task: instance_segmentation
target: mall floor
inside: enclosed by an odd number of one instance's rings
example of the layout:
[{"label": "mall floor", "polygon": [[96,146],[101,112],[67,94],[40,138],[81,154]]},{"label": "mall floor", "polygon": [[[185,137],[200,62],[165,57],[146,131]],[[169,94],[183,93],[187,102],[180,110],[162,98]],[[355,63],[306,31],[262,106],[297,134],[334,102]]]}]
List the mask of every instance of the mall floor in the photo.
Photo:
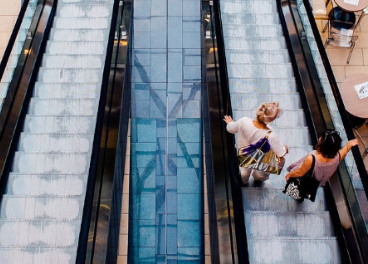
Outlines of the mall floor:
[{"label": "mall floor", "polygon": [[[336,79],[338,85],[340,85],[345,79],[351,75],[358,73],[363,73],[368,74],[368,15],[362,18],[359,26],[355,31],[354,35],[358,37],[356,44],[351,57],[349,64],[346,63],[348,56],[349,52],[348,48],[335,47],[331,45],[326,46],[326,51]],[[364,125],[359,127],[358,131],[362,137],[362,139],[368,144],[368,125]],[[321,31],[326,22],[327,21],[317,21],[318,28],[320,29],[321,37],[324,44],[328,35],[327,31],[323,33]],[[364,152],[364,148],[363,143],[359,141],[361,152],[362,154]],[[368,171],[368,155],[364,160],[367,169]],[[361,12],[356,12],[357,19]]]}]

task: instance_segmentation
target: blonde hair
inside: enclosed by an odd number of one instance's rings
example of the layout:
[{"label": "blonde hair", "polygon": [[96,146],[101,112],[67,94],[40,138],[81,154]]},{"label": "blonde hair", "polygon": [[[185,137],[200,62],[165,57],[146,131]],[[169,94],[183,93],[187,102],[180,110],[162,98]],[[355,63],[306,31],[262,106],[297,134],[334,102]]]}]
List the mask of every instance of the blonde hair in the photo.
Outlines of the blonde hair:
[{"label": "blonde hair", "polygon": [[270,123],[276,119],[277,118],[281,116],[282,112],[282,111],[279,107],[279,106],[278,102],[272,102],[270,103],[263,103],[257,108],[256,113],[256,118],[259,123],[261,123],[265,124]]}]

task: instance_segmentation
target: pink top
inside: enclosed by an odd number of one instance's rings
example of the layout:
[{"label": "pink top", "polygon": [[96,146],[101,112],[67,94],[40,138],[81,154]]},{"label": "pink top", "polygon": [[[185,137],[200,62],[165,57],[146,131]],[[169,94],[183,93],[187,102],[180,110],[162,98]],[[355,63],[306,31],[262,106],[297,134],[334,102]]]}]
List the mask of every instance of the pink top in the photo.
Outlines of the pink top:
[{"label": "pink top", "polygon": [[[315,157],[315,166],[313,176],[319,181],[321,186],[324,186],[326,182],[330,179],[334,172],[336,171],[340,161],[339,160],[339,154],[335,154],[337,155],[331,160],[327,162],[318,161],[317,157],[316,159]],[[309,153],[312,154],[316,157],[316,152],[315,150],[311,152]]]},{"label": "pink top", "polygon": [[299,160],[295,162],[288,166],[287,170],[290,172],[300,168],[307,156],[311,155],[311,154],[315,156],[315,165],[313,174],[316,179],[320,182],[320,186],[324,186],[325,184],[330,178],[336,170],[339,164],[339,154],[335,154],[337,155],[331,160],[327,162],[323,162],[318,160],[316,157],[316,150],[313,150],[307,155],[303,157]]}]

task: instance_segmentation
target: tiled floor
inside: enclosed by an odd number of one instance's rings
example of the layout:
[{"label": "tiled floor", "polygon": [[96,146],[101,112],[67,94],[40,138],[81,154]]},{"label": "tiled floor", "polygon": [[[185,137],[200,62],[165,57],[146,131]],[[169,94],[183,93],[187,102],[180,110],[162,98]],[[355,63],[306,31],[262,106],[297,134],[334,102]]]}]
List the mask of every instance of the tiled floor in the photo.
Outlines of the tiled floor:
[{"label": "tiled floor", "polygon": [[[351,75],[358,73],[363,73],[368,74],[368,15],[363,17],[358,27],[355,31],[354,35],[358,37],[354,50],[353,50],[351,59],[348,65],[346,62],[347,58],[348,58],[349,50],[348,48],[335,47],[329,44],[326,49],[328,57],[334,73],[336,80],[339,86],[345,79]],[[368,125],[359,128],[359,132],[364,140],[368,143]],[[322,27],[327,22],[323,21],[317,21],[317,24],[320,30],[323,44],[328,35],[327,31],[324,33],[321,32]],[[364,160],[368,170],[368,155]],[[364,148],[360,141],[360,149],[363,154]],[[361,12],[356,12],[357,20]]]}]

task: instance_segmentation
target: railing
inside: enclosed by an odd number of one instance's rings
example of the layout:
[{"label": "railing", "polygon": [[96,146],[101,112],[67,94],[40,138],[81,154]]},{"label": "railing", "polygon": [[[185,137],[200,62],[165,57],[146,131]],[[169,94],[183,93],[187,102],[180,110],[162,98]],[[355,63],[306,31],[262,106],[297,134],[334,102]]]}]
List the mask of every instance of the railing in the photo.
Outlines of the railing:
[{"label": "railing", "polygon": [[0,80],[2,79],[4,72],[15,43],[17,37],[21,26],[23,21],[23,19],[29,3],[29,0],[24,0],[23,2],[20,10],[15,24],[13,30],[11,34],[6,48],[3,55],[2,59],[0,63]]},{"label": "railing", "polygon": [[112,13],[111,24],[104,68],[99,105],[90,167],[82,221],[76,263],[117,263],[117,259],[121,210],[126,145],[130,108],[130,89],[129,84],[130,78],[129,63],[128,40],[126,35],[121,33],[123,28],[130,28],[131,1],[115,0]]},{"label": "railing", "polygon": [[11,82],[8,92],[5,99],[3,108],[0,117],[0,169],[1,173],[0,178],[0,194],[2,199],[6,184],[8,175],[8,171],[14,154],[17,143],[33,90],[34,85],[45,48],[52,23],[56,7],[56,0],[40,0],[29,31],[28,37],[25,43]]},{"label": "railing", "polygon": [[[305,34],[297,8],[296,2],[292,0],[278,0],[279,12],[290,53],[294,66],[294,71],[301,87],[300,92],[302,100],[306,102],[309,107],[307,113],[312,120],[314,133],[312,131],[311,136],[314,143],[318,139],[315,135],[320,135],[326,128],[334,129],[333,119],[330,113],[314,62],[311,55],[311,51],[305,38]],[[361,211],[356,206],[358,203],[347,168],[343,161],[339,167],[337,174],[333,175],[325,191],[330,194],[328,200],[332,201],[330,205],[333,220],[340,220],[334,225],[340,227],[337,230],[344,263],[366,263],[367,248],[367,234],[363,217]],[[329,79],[338,107],[348,139],[354,138],[349,119],[340,96],[332,71],[318,33],[315,37],[326,71],[329,75]],[[352,150],[359,172],[365,171],[360,154],[355,146]],[[311,22],[314,33],[318,32],[308,1],[309,12],[308,17]]]},{"label": "railing", "polygon": [[207,184],[210,237],[211,255],[211,263],[224,263],[227,261],[234,263],[249,263],[242,202],[242,197],[239,173],[234,145],[234,139],[232,135],[226,131],[226,125],[223,119],[224,115],[231,115],[231,107],[226,64],[225,51],[223,39],[221,19],[221,14],[218,0],[215,0],[212,6],[212,1],[202,1],[202,8],[207,16],[204,25],[209,23],[208,28],[202,35],[206,38],[203,44],[206,53],[207,67],[207,73],[201,75],[207,78],[207,90],[203,90],[203,112],[205,144]]}]

